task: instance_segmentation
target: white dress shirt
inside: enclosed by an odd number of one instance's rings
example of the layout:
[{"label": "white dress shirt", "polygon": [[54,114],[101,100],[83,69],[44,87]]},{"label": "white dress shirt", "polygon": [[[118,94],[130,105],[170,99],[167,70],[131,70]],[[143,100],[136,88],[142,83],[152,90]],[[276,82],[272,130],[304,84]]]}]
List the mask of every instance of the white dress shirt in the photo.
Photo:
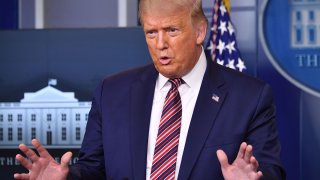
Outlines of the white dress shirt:
[{"label": "white dress shirt", "polygon": [[[175,175],[175,180],[178,178],[179,171],[184,149],[185,144],[191,119],[199,92],[204,74],[206,69],[207,63],[205,55],[203,49],[198,61],[194,67],[189,73],[182,77],[185,83],[181,85],[178,89],[181,97],[182,107],[182,115],[181,126],[177,156],[176,168]],[[164,77],[163,75],[159,74],[156,83],[153,101],[151,117],[150,122],[148,142],[147,159],[146,179],[149,180],[150,176],[153,158],[154,151],[157,137],[158,129],[161,117],[164,102],[167,94],[171,86],[171,82],[168,82],[168,78]]]}]

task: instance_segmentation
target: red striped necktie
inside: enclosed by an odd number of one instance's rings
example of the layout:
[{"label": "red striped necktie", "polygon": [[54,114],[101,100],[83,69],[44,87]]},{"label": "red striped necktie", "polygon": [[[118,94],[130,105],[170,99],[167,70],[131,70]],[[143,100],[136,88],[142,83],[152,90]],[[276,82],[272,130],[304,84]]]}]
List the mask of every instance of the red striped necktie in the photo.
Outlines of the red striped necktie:
[{"label": "red striped necktie", "polygon": [[182,107],[181,100],[178,88],[181,84],[183,80],[179,78],[180,79],[168,79],[171,84],[171,88],[168,93],[165,100],[162,113],[156,142],[153,159],[150,178],[151,180],[174,179],[175,175],[177,155],[179,140],[181,123],[182,113]]}]

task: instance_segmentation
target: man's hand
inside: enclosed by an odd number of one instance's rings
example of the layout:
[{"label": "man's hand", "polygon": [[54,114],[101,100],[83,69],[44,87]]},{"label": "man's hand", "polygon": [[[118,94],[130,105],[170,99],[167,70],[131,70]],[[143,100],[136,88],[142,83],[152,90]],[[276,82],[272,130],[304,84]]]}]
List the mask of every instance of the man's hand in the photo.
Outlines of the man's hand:
[{"label": "man's hand", "polygon": [[29,180],[36,180],[49,179],[62,180],[67,178],[68,170],[69,172],[68,164],[72,156],[72,152],[68,152],[63,155],[61,159],[61,164],[57,163],[53,158],[48,152],[41,144],[38,140],[34,139],[32,141],[33,145],[38,152],[40,156],[37,155],[34,151],[23,144],[19,144],[19,148],[31,161],[31,162],[18,153],[15,158],[27,169],[28,169],[29,173],[18,173],[14,174],[14,179]]},{"label": "man's hand", "polygon": [[240,148],[237,156],[234,162],[231,164],[228,163],[228,158],[224,151],[222,150],[217,150],[217,156],[220,163],[222,172],[225,179],[226,180],[255,180],[260,179],[263,175],[261,171],[257,171],[259,165],[258,162],[252,153],[253,149],[251,145],[247,145],[244,141],[240,146]]}]

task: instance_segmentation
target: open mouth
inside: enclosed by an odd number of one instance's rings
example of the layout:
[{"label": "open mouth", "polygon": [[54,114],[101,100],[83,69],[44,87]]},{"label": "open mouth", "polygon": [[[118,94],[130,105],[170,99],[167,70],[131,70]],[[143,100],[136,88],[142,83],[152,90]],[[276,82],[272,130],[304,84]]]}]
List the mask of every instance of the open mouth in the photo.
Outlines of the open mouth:
[{"label": "open mouth", "polygon": [[162,65],[166,65],[170,63],[171,62],[171,58],[167,56],[163,56],[159,58],[159,60]]}]

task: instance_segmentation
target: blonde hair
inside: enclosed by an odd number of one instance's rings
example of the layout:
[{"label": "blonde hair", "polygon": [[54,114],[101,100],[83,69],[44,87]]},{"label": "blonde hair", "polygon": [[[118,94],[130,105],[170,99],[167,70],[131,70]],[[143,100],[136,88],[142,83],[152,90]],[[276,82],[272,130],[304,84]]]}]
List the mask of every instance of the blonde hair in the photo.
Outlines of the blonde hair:
[{"label": "blonde hair", "polygon": [[[154,4],[159,3],[170,3],[170,6],[171,4],[173,8],[185,8],[189,11],[193,22],[196,22],[205,21],[206,24],[208,24],[208,22],[203,10],[202,5],[202,0],[140,0],[139,5],[139,16],[140,22],[143,26],[143,14],[150,8],[152,3]],[[157,6],[160,8],[161,8],[161,6]]]}]

